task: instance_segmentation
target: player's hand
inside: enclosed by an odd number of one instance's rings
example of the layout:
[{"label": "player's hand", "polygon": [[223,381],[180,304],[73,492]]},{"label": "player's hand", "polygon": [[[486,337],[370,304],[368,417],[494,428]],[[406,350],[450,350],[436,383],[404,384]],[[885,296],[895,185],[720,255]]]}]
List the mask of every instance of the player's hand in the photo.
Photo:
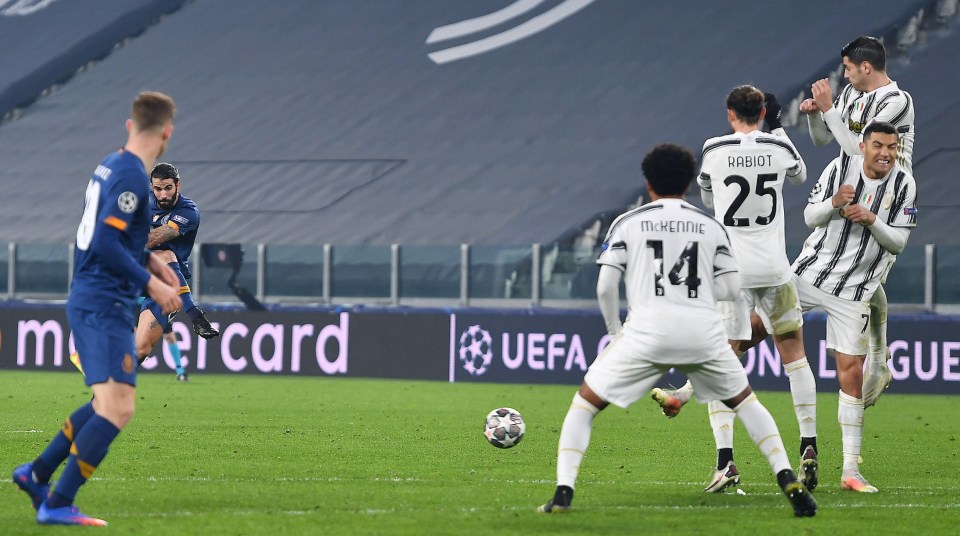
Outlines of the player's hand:
[{"label": "player's hand", "polygon": [[147,267],[148,271],[159,278],[163,282],[175,288],[179,288],[180,284],[179,279],[171,267],[162,259],[158,253],[152,252],[149,257]]},{"label": "player's hand", "polygon": [[853,201],[855,193],[855,188],[851,185],[845,184],[840,186],[837,193],[832,198],[832,204],[834,208],[839,208],[849,204]]},{"label": "player's hand", "polygon": [[169,314],[182,308],[182,301],[179,295],[177,286],[172,286],[166,283],[155,275],[151,275],[146,287],[147,292],[150,296],[161,308],[165,314]]},{"label": "player's hand", "polygon": [[771,93],[764,93],[764,99],[765,118],[767,125],[771,131],[782,127],[781,118],[781,114],[782,108],[775,94]]},{"label": "player's hand", "polygon": [[831,87],[828,79],[824,78],[813,83],[811,87],[813,98],[820,112],[826,112],[833,107],[833,97]]},{"label": "player's hand", "polygon": [[799,107],[799,111],[804,114],[808,115],[812,115],[820,112],[820,110],[816,103],[814,99],[810,98],[802,101]]},{"label": "player's hand", "polygon": [[876,215],[866,208],[858,204],[854,204],[844,208],[844,217],[852,222],[860,224],[864,226],[871,226],[876,220]]}]

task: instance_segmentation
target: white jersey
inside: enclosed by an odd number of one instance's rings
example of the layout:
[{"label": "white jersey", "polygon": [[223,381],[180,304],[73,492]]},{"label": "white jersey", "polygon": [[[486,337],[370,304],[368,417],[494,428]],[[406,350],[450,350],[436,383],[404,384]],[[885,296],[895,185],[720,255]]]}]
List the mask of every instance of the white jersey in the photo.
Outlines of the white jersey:
[{"label": "white jersey", "polygon": [[728,231],[739,266],[743,289],[776,286],[787,283],[792,276],[785,246],[784,215],[782,191],[785,177],[798,185],[806,179],[805,164],[786,134],[780,136],[754,131],[747,134],[737,133],[708,139],[703,146],[701,170],[698,180],[706,204],[713,204],[716,216]]},{"label": "white jersey", "polygon": [[720,275],[737,271],[726,231],[713,217],[681,199],[665,198],[647,204],[620,215],[611,225],[596,263],[614,267],[624,272],[628,312],[623,331],[641,337],[651,337],[661,345],[666,341],[677,350],[675,359],[703,359],[704,352],[714,355],[716,348],[723,348],[726,343],[721,317],[715,306],[714,279]]},{"label": "white jersey", "polygon": [[899,137],[898,162],[908,173],[912,174],[912,155],[915,135],[913,98],[906,92],[900,89],[895,81],[891,83],[869,92],[861,92],[855,89],[849,84],[838,94],[834,102],[834,108],[821,116],[832,134],[839,139],[837,129],[844,128],[853,134],[847,138],[856,139],[853,150],[845,150],[841,142],[841,154],[860,155],[858,143],[862,138],[862,132],[870,123],[880,121],[892,123],[897,129]]},{"label": "white jersey", "polygon": [[[869,301],[879,284],[887,265],[894,260],[894,255],[879,245],[867,227],[851,222],[840,215],[841,209],[835,209],[827,224],[816,228],[806,240],[802,251],[793,265],[794,272],[803,279],[824,291],[844,299],[856,301]],[[824,171],[809,197],[808,203],[818,203],[830,199],[844,183],[855,187],[855,201],[875,214],[877,218],[893,227],[912,229],[916,224],[916,185],[913,177],[897,164],[883,179],[868,179],[863,176],[863,156],[843,156],[834,160]]]}]

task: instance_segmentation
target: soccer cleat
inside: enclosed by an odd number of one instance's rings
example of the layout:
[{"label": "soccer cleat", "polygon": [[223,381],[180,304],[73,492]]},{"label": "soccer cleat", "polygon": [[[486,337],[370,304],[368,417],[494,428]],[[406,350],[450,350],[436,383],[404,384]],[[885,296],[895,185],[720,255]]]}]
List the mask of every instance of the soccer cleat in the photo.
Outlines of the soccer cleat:
[{"label": "soccer cleat", "polygon": [[710,484],[703,491],[710,493],[719,493],[724,491],[728,488],[737,486],[739,483],[739,473],[734,463],[730,460],[725,467],[716,471]]},{"label": "soccer cleat", "polygon": [[182,373],[177,374],[176,379],[180,382],[189,382],[189,378],[186,372],[182,372]]},{"label": "soccer cleat", "polygon": [[803,484],[799,481],[794,481],[784,486],[783,491],[793,508],[795,517],[812,517],[816,515],[817,505],[811,494]]},{"label": "soccer cleat", "polygon": [[71,363],[75,366],[80,373],[85,376],[85,373],[82,367],[79,357],[78,353],[75,352],[70,354],[69,358]]},{"label": "soccer cleat", "polygon": [[12,480],[18,487],[29,495],[35,510],[38,509],[49,494],[50,488],[49,483],[41,484],[35,481],[33,476],[32,463],[25,463],[15,468],[12,473]]},{"label": "soccer cleat", "polygon": [[654,388],[651,392],[651,398],[658,403],[662,410],[662,413],[670,419],[678,415],[684,404],[679,397],[676,396],[676,390],[667,390],[659,388]]},{"label": "soccer cleat", "polygon": [[198,313],[196,318],[192,320],[193,329],[196,334],[201,337],[208,340],[216,337],[220,335],[220,332],[211,325],[209,321],[205,318],[204,313],[198,308],[196,308]]},{"label": "soccer cleat", "polygon": [[542,513],[566,513],[570,511],[573,497],[573,490],[564,486],[565,487],[558,487],[553,498],[546,503],[537,508],[537,512]]},{"label": "soccer cleat", "polygon": [[798,471],[800,476],[800,480],[810,492],[814,491],[818,484],[818,463],[817,454],[812,445],[806,448],[801,460],[801,464]]},{"label": "soccer cleat", "polygon": [[845,472],[841,480],[841,489],[865,493],[877,493],[878,489],[865,480],[865,478],[858,472]]},{"label": "soccer cleat", "polygon": [[107,522],[101,519],[88,516],[79,511],[77,507],[73,505],[56,508],[47,508],[46,504],[42,504],[38,510],[37,515],[37,523],[44,525],[69,525],[92,526],[108,526]]}]

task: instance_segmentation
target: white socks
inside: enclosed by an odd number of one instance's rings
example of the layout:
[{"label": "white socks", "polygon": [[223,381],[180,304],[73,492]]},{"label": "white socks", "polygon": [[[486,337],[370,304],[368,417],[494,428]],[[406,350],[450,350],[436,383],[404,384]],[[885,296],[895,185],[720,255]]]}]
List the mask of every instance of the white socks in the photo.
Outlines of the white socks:
[{"label": "white socks", "polygon": [[791,469],[779,431],[773,418],[767,409],[760,403],[755,394],[751,393],[748,397],[735,408],[736,414],[741,420],[753,441],[768,460],[774,475],[785,469]]},{"label": "white socks", "polygon": [[578,473],[579,467],[590,441],[593,421],[599,410],[576,393],[563,423],[560,435],[557,464],[557,485],[574,488]]},{"label": "white socks", "polygon": [[888,350],[886,333],[887,331],[887,299],[883,287],[879,286],[871,299],[869,303],[870,309],[870,315],[868,331],[869,335],[869,343],[868,354],[880,362],[885,362]]},{"label": "white socks", "polygon": [[784,369],[789,379],[791,392],[801,437],[816,437],[816,386],[815,377],[805,357],[797,361],[785,364]]},{"label": "white socks", "polygon": [[859,472],[858,461],[861,451],[863,435],[864,404],[862,398],[855,398],[840,391],[839,396],[838,419],[841,429],[842,438],[843,468],[844,474],[851,472]]},{"label": "white socks", "polygon": [[710,401],[708,404],[708,415],[715,439],[717,449],[726,448],[733,448],[734,424],[737,414],[735,411],[727,407],[723,402],[717,401]]}]

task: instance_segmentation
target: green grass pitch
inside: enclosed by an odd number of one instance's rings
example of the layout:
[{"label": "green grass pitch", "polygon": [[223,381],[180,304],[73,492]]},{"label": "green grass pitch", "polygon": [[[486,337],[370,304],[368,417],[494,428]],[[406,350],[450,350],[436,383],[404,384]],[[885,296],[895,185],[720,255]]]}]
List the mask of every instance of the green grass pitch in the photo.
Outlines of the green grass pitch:
[{"label": "green grass pitch", "polygon": [[[715,453],[704,406],[692,403],[670,421],[646,398],[626,411],[612,407],[597,416],[591,446],[582,464],[573,513],[545,516],[533,510],[553,494],[558,433],[575,388],[571,386],[494,385],[350,379],[198,375],[188,385],[175,382],[172,374],[141,376],[136,415],[76,501],[86,513],[108,519],[115,534],[626,534],[649,533],[694,534],[954,534],[960,514],[960,396],[888,395],[867,412],[862,471],[881,492],[871,496],[839,490],[841,453],[836,394],[820,394],[818,410],[822,484],[815,494],[821,508],[816,518],[796,519],[776,486],[768,465],[738,423],[736,438],[737,461],[747,495],[702,493]],[[0,379],[0,461],[7,483],[0,490],[0,534],[50,534],[70,530],[36,526],[29,500],[6,477],[15,465],[33,459],[57,430],[63,418],[90,396],[77,374],[2,371]],[[516,448],[500,451],[487,443],[481,433],[485,413],[499,405],[519,408],[528,424],[525,438]],[[788,393],[759,393],[777,421],[792,457],[797,459],[797,428]]]}]

